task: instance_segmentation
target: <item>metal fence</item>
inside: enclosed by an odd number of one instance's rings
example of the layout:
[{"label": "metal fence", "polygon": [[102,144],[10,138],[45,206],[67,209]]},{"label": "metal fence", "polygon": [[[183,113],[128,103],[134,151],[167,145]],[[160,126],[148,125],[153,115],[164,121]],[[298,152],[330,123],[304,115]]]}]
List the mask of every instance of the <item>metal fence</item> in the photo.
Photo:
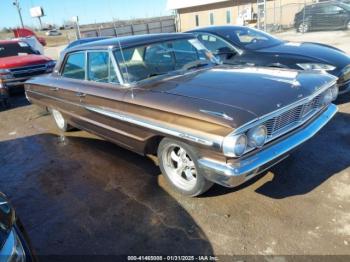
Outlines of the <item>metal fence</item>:
[{"label": "metal fence", "polygon": [[301,33],[305,33],[310,31],[321,30],[350,29],[350,0],[325,1],[301,0],[274,0],[270,1],[258,0],[257,5],[257,28],[269,31],[280,31],[285,29],[294,28]]},{"label": "metal fence", "polygon": [[155,19],[153,18],[147,19],[143,19],[139,21],[134,21],[114,22],[111,26],[105,27],[99,26],[98,28],[94,29],[87,30],[81,31],[81,37],[85,38],[85,37],[108,36],[122,36],[135,35],[157,33],[169,33],[176,32],[176,27],[175,20],[173,16],[168,16],[164,17],[160,17]]}]

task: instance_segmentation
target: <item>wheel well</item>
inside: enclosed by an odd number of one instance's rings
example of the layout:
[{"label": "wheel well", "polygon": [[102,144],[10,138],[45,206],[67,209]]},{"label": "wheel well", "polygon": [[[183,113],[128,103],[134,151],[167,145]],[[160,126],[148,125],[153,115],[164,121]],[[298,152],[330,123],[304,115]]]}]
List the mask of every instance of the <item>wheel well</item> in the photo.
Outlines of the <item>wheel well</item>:
[{"label": "wheel well", "polygon": [[165,136],[155,136],[149,139],[148,138],[145,148],[145,155],[149,154],[156,155],[157,155],[157,151],[159,144],[164,137]]}]

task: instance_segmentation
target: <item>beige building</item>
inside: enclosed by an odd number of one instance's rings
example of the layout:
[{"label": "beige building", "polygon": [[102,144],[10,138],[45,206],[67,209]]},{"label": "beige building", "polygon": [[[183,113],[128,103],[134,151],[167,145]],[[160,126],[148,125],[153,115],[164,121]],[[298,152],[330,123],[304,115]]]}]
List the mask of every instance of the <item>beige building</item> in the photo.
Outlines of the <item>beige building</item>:
[{"label": "beige building", "polygon": [[312,3],[314,0],[275,0],[265,1],[261,0],[259,5],[257,4],[257,0],[254,1],[248,0],[173,0],[168,0],[168,9],[176,11],[178,30],[181,31],[185,31],[199,27],[214,25],[241,25],[249,23],[256,23],[260,21],[259,25],[266,24],[267,28],[274,26],[280,26],[284,28],[292,27],[295,14],[302,9],[305,4]]}]

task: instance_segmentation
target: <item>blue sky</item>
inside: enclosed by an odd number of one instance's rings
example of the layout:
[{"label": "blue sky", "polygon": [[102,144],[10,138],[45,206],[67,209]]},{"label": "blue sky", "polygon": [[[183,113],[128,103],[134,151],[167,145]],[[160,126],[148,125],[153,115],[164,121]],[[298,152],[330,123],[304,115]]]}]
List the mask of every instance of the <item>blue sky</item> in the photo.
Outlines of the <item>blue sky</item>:
[{"label": "blue sky", "polygon": [[[113,17],[116,19],[124,19],[148,17],[172,14],[166,8],[167,0],[19,0],[22,10],[23,21],[26,26],[39,26],[37,19],[31,18],[29,13],[29,9],[34,6],[42,6],[46,16],[42,19],[43,23],[54,23],[60,25],[64,20],[68,20],[73,16],[78,16],[81,24],[112,21]],[[7,27],[15,27],[21,24],[16,9],[12,4],[13,0],[0,0],[0,28]]]}]

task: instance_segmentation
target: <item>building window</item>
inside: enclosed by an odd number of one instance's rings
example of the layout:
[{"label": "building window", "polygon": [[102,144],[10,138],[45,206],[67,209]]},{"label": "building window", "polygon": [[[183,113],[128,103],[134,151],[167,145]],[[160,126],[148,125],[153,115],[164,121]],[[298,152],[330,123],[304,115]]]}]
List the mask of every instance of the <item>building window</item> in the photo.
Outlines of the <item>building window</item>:
[{"label": "building window", "polygon": [[198,28],[199,25],[199,15],[195,15],[195,23]]},{"label": "building window", "polygon": [[231,23],[231,12],[232,11],[228,10],[226,12],[226,23],[229,24]]},{"label": "building window", "polygon": [[210,13],[210,25],[214,25],[214,14],[212,13]]}]

